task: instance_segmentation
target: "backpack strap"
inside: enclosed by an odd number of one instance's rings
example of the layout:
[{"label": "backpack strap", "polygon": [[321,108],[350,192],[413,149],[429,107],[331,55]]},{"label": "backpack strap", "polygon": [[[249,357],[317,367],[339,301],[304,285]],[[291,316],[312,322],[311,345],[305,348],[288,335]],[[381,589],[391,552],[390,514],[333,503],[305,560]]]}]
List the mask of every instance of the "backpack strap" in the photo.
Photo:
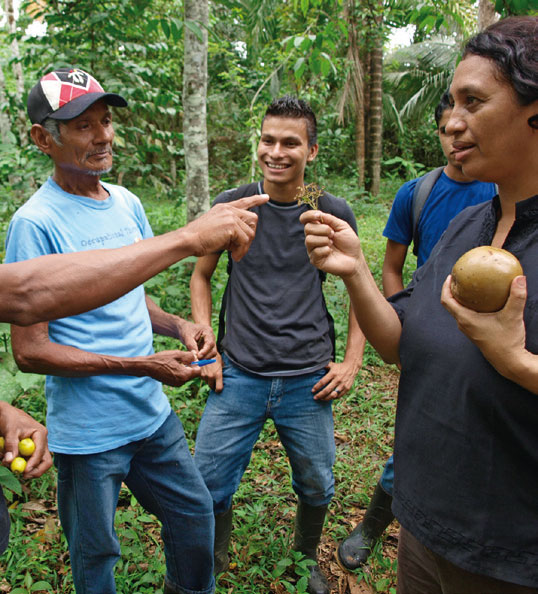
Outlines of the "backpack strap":
[{"label": "backpack strap", "polygon": [[[226,312],[229,291],[230,289],[230,276],[231,274],[233,261],[229,252],[227,252],[228,261],[227,262],[227,282],[224,290],[219,313],[219,318],[216,344],[218,352],[222,352],[221,344],[225,334]],[[252,184],[228,190],[232,201],[243,197],[252,195]],[[261,182],[258,182],[257,187],[258,194],[262,194],[263,190]]]},{"label": "backpack strap", "polygon": [[419,240],[418,225],[422,210],[434,186],[438,180],[445,166],[442,166],[430,171],[418,179],[414,189],[412,198],[413,216],[413,253],[416,257],[418,253]]}]

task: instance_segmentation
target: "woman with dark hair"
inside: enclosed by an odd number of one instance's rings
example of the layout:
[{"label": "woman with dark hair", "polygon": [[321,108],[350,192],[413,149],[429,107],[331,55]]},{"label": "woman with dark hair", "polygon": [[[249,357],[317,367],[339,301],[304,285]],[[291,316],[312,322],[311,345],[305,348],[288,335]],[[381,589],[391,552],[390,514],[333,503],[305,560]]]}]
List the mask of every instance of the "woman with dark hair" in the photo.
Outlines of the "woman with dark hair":
[{"label": "woman with dark hair", "polygon": [[[408,288],[385,301],[367,267],[357,236],[341,220],[316,210],[302,214],[311,261],[323,270],[343,276],[363,333],[387,362],[402,363],[396,418],[394,512],[402,527],[398,555],[398,594],[509,594],[538,593],[538,71],[538,17],[515,17],[500,21],[468,41],[450,88],[453,110],[445,129],[456,137],[453,148],[466,176],[498,184],[499,194],[490,202],[468,208],[455,218],[423,267],[418,270]],[[525,274],[514,279],[506,306],[497,313],[480,314],[461,306],[450,292],[450,273],[453,265],[464,252],[481,245],[501,247],[518,257]]]}]

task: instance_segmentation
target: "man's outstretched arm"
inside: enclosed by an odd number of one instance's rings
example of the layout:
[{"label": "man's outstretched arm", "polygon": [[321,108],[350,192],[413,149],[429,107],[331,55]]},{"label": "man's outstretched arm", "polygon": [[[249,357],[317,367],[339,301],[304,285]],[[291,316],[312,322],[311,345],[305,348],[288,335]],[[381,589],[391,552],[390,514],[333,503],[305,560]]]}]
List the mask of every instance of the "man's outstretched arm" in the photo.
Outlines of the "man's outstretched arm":
[{"label": "man's outstretched arm", "polygon": [[226,204],[220,204],[183,228],[121,248],[44,256],[34,259],[0,266],[0,320],[23,326],[77,314],[96,308],[119,297],[181,259],[194,255],[202,256],[223,250],[230,250],[234,258],[239,259],[246,253],[255,234],[258,217],[247,209],[267,201],[268,196],[254,196]]}]

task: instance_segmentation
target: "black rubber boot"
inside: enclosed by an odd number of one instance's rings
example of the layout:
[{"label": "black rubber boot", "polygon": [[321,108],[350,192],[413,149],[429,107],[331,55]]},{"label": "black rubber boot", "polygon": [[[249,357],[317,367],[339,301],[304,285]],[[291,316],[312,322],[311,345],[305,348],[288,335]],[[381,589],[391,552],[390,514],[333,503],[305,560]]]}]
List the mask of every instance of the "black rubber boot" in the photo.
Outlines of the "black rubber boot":
[{"label": "black rubber boot", "polygon": [[179,590],[177,590],[173,588],[168,584],[165,582],[163,592],[163,594],[179,594]]},{"label": "black rubber boot", "polygon": [[228,553],[232,527],[232,520],[233,512],[231,506],[227,511],[220,514],[215,514],[215,529],[214,552],[214,574],[216,575],[228,569],[229,565],[229,558]]},{"label": "black rubber boot", "polygon": [[362,522],[357,525],[347,538],[340,543],[337,549],[337,560],[343,569],[352,570],[357,569],[366,562],[377,541],[394,518],[391,510],[392,498],[378,483],[373,494]]},{"label": "black rubber boot", "polygon": [[308,558],[314,560],[317,564],[309,566],[310,574],[307,590],[308,594],[330,594],[330,588],[327,580],[321,569],[317,563],[317,548],[321,538],[325,517],[328,507],[327,505],[319,506],[311,506],[299,500],[295,521],[294,550],[301,552]]}]

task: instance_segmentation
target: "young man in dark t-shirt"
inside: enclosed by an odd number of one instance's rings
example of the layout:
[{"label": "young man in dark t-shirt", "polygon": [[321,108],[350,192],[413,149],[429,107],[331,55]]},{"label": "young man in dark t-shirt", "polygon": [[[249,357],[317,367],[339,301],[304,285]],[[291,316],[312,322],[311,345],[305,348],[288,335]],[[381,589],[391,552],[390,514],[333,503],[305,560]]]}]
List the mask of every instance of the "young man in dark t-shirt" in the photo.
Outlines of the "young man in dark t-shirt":
[{"label": "young man in dark t-shirt", "polygon": [[[195,450],[195,460],[213,497],[216,525],[215,548],[215,572],[228,568],[228,550],[232,524],[232,499],[250,459],[253,447],[267,418],[272,419],[288,455],[292,469],[292,486],[298,497],[294,548],[315,561],[328,504],[334,493],[333,465],[335,449],[331,401],[345,394],[351,387],[362,362],[364,338],[352,315],[350,321],[346,352],[343,363],[335,363],[333,323],[325,304],[322,289],[323,278],[310,263],[304,243],[304,232],[298,216],[310,207],[297,201],[297,192],[303,186],[306,165],[314,160],[318,152],[315,115],[305,102],[286,96],[273,102],[264,116],[258,150],[258,160],[264,176],[261,182],[247,185],[220,194],[214,202],[224,202],[260,192],[270,195],[270,202],[253,209],[258,215],[257,234],[246,257],[232,266],[222,306],[220,353],[217,363],[204,369],[211,391],[198,432]],[[199,258],[191,280],[192,312],[196,322],[211,323],[211,278],[221,254]],[[343,218],[356,228],[355,216],[344,200],[325,193],[319,198],[319,208]],[[331,590],[317,563],[311,566],[308,593],[327,594]]]}]

